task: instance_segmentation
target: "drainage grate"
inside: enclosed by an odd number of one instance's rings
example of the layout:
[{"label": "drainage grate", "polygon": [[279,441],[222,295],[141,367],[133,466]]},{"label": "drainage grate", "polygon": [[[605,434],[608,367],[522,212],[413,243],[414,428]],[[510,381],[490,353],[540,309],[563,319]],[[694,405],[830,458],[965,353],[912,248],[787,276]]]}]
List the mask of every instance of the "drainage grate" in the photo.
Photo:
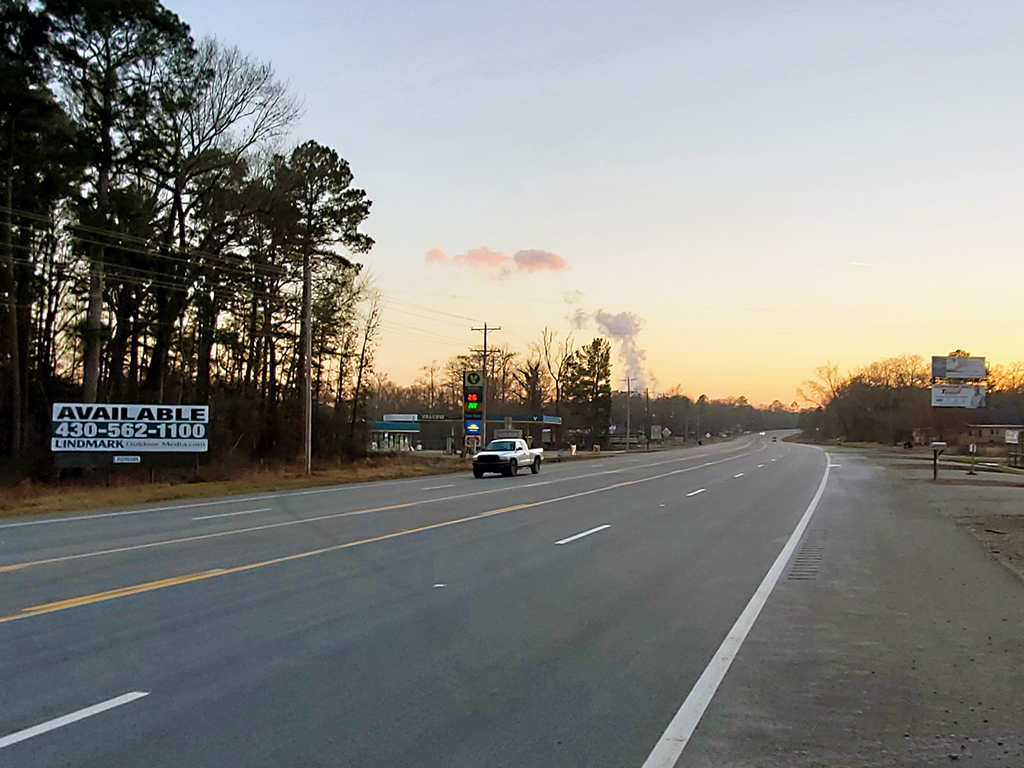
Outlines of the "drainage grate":
[{"label": "drainage grate", "polygon": [[791,562],[787,580],[809,580],[817,578],[824,552],[824,543],[808,541],[804,543]]}]

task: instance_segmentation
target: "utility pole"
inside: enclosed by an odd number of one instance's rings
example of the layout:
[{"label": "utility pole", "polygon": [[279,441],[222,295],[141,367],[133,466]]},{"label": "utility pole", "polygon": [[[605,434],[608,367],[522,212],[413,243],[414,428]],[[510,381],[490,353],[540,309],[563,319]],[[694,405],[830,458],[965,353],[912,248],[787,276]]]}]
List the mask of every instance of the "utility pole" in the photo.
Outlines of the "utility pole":
[{"label": "utility pole", "polygon": [[488,332],[501,330],[501,326],[495,327],[489,327],[485,321],[482,328],[472,328],[471,330],[475,332],[483,332],[483,363],[482,380],[483,384],[482,391],[482,412],[481,435],[481,446],[486,448],[487,442],[487,383],[488,379],[487,356],[487,340]]},{"label": "utility pole", "polygon": [[652,436],[650,412],[649,388],[645,387],[645,399],[646,403],[645,407],[646,415],[645,427],[646,433],[645,440],[646,450],[650,451],[650,445]]},{"label": "utility pole", "polygon": [[626,451],[627,453],[629,450],[631,427],[631,402],[630,404],[631,396],[631,380],[629,376],[625,376],[625,381],[627,385],[627,420]]},{"label": "utility pole", "polygon": [[311,475],[312,414],[312,392],[311,369],[312,340],[311,317],[311,260],[308,251],[304,254],[303,265],[303,370],[303,436],[304,474]]}]

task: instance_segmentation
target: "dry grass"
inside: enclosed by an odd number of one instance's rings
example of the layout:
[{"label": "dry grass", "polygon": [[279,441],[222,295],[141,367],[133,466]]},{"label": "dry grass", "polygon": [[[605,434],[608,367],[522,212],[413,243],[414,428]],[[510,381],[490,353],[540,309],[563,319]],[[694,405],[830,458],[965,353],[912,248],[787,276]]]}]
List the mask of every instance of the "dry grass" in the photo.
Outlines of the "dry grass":
[{"label": "dry grass", "polygon": [[150,484],[147,471],[118,471],[111,474],[111,486],[107,486],[106,472],[97,472],[62,481],[60,486],[44,483],[23,482],[13,487],[0,488],[0,518],[77,510],[121,507],[175,500],[238,495],[261,492],[425,476],[469,471],[469,460],[435,455],[400,454],[396,455],[380,455],[339,465],[317,465],[311,476],[304,475],[297,466],[249,467],[218,465],[201,466],[197,475],[191,470],[158,470],[157,482]]}]

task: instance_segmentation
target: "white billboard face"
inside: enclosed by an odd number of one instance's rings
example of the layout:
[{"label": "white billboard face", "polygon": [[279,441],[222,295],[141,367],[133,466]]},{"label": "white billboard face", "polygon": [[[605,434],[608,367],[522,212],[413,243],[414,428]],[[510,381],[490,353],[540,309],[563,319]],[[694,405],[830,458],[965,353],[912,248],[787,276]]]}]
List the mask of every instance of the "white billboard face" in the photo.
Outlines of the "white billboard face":
[{"label": "white billboard face", "polygon": [[985,387],[981,385],[933,385],[932,390],[931,404],[935,407],[976,408],[981,408],[985,406]]},{"label": "white billboard face", "polygon": [[932,378],[980,380],[986,378],[985,357],[942,357],[932,356]]},{"label": "white billboard face", "polygon": [[52,410],[51,435],[51,452],[199,453],[208,451],[209,406],[187,405],[171,406],[143,404],[103,404],[55,403]]}]

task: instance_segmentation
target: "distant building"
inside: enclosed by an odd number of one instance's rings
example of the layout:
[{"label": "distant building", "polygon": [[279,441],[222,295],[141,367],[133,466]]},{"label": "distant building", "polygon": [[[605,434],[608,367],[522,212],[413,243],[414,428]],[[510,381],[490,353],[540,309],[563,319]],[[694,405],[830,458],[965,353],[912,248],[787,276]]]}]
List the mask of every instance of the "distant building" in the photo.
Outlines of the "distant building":
[{"label": "distant building", "polygon": [[965,428],[950,436],[949,442],[959,448],[958,453],[967,454],[971,444],[976,445],[977,456],[1006,457],[1008,452],[1007,447],[1007,432],[1019,434],[1024,430],[1024,425],[1016,424],[966,424]]}]

